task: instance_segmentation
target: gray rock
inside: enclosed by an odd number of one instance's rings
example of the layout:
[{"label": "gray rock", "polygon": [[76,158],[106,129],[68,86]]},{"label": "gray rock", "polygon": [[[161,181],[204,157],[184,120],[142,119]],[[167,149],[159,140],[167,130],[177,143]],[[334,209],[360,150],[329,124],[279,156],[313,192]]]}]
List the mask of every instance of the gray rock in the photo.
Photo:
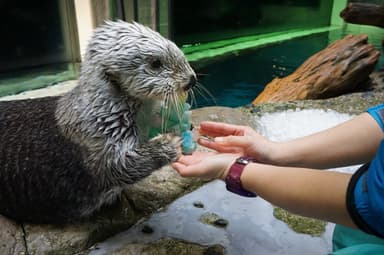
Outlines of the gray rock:
[{"label": "gray rock", "polygon": [[154,255],[152,254],[161,255],[224,255],[224,249],[221,245],[205,246],[199,245],[186,242],[174,239],[166,238],[153,243],[147,244],[130,244],[121,249],[117,251],[112,253],[112,255]]},{"label": "gray rock", "polygon": [[14,222],[0,215],[0,254],[5,254],[3,255],[11,254],[15,254],[22,255],[27,254],[25,247],[24,243],[25,244],[22,227]]},{"label": "gray rock", "polygon": [[225,227],[229,224],[228,220],[225,219],[215,213],[209,212],[205,212],[207,213],[202,214],[200,218],[200,220],[202,223],[212,225],[218,227]]},{"label": "gray rock", "polygon": [[[3,217],[0,218],[1,225],[5,227],[0,228],[0,254],[14,255],[19,254],[39,255],[50,254],[75,254],[85,250],[94,244],[128,228],[137,222],[137,221],[166,206],[177,198],[193,190],[202,185],[205,181],[194,178],[182,178],[171,167],[167,166],[158,171],[156,171],[150,176],[128,188],[122,195],[120,201],[110,207],[103,209],[100,213],[90,220],[84,223],[64,226],[40,225],[34,225],[26,224],[20,226]],[[193,121],[196,126],[202,120],[226,121],[244,125],[248,124],[248,114],[235,109],[223,107],[210,107],[212,108],[198,109],[193,112]]]},{"label": "gray rock", "polygon": [[[92,219],[84,223],[64,226],[36,225],[25,224],[19,225],[12,221],[0,216],[0,254],[12,255],[21,254],[37,255],[52,254],[75,254],[84,251],[92,245],[128,228],[141,219],[165,207],[175,199],[201,186],[204,182],[198,179],[181,178],[171,167],[164,167],[147,178],[127,189],[123,194],[120,201],[111,207],[106,208]],[[295,101],[284,103],[270,103],[237,108],[219,107],[208,107],[194,110],[192,114],[192,122],[196,127],[203,120],[221,121],[235,124],[256,126],[251,120],[251,116],[290,109],[330,109],[344,113],[357,114],[364,111],[369,107],[384,102],[384,94],[381,89],[373,92],[367,92],[355,93],[325,100],[315,100]],[[143,244],[136,244],[135,248],[143,250]],[[148,253],[124,253],[128,254],[150,254]]]},{"label": "gray rock", "polygon": [[333,98],[329,99],[319,100],[311,100],[293,101],[282,103],[265,103],[257,105],[253,105],[247,106],[242,109],[252,115],[261,116],[266,113],[278,112],[293,109],[291,110],[300,109],[313,109],[334,110],[341,113],[358,114],[363,112],[370,107],[384,102],[384,93],[376,91],[370,91],[364,92],[354,93]]},{"label": "gray rock", "polygon": [[[61,226],[43,225],[32,225],[26,224],[24,227],[25,235],[25,239],[29,255],[58,254],[74,254],[87,249],[94,244],[128,228],[134,224],[140,219],[160,209],[168,204],[178,197],[202,185],[203,181],[196,179],[189,179],[181,178],[174,170],[169,167],[165,167],[144,180],[127,189],[122,196],[120,201],[109,208],[105,209],[89,221],[81,224]],[[1,250],[0,254],[3,254]]]}]

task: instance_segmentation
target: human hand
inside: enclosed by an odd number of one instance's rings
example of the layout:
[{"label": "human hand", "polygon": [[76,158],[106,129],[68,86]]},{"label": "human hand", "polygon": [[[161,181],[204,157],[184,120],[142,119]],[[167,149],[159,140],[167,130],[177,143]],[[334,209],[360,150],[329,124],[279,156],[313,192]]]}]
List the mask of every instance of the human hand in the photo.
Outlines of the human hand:
[{"label": "human hand", "polygon": [[235,153],[241,155],[252,156],[258,161],[264,163],[271,163],[271,154],[275,149],[275,143],[262,136],[250,127],[246,126],[235,125],[217,122],[211,122],[207,121],[201,123],[199,129],[200,134],[214,138],[213,140],[204,138],[200,138],[198,141],[200,145],[217,151],[223,153]]},{"label": "human hand", "polygon": [[172,164],[173,168],[183,177],[199,177],[205,179],[224,179],[230,167],[235,161],[239,156],[239,154],[220,153],[212,152],[206,152],[196,151],[191,155],[184,155],[179,158],[178,161]]}]

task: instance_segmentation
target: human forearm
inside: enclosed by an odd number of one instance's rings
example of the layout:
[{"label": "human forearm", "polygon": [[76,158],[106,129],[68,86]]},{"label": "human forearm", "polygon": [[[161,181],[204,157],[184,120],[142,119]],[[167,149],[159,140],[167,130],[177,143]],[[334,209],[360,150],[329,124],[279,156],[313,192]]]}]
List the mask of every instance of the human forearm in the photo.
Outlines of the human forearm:
[{"label": "human forearm", "polygon": [[[306,168],[282,167],[258,163],[251,163],[245,166],[241,176],[241,181],[242,185],[246,190],[254,192],[271,203],[301,215],[312,217],[343,224],[349,226],[354,226],[350,218],[346,208],[346,196],[347,188],[351,175],[343,173],[326,171],[322,171]],[[172,164],[182,177],[197,177],[209,179],[216,178],[225,179],[229,171],[231,166],[239,155],[235,154],[231,154],[208,152],[201,152],[197,151],[193,155],[180,157],[178,161]]]},{"label": "human forearm", "polygon": [[241,177],[242,184],[244,188],[257,194],[264,199],[275,205],[283,208],[300,215],[321,219],[349,226],[354,227],[346,208],[346,191],[351,175],[342,173],[326,171],[321,171],[303,168],[279,167],[268,165],[254,163],[246,166]]},{"label": "human forearm", "polygon": [[380,142],[383,138],[383,133],[373,118],[369,114],[365,113],[337,126],[312,135],[285,142],[275,144],[269,159],[267,163],[285,166],[320,168],[328,168],[363,163],[369,161],[374,155],[378,147]]}]

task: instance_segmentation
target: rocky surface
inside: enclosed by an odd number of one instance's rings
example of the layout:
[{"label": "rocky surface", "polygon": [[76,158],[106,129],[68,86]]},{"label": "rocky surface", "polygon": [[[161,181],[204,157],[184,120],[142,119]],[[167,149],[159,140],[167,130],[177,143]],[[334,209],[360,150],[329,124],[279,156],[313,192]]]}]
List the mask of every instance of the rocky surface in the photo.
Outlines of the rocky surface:
[{"label": "rocky surface", "polygon": [[0,215],[0,253],[5,255],[10,254],[18,254],[22,255],[27,254],[27,250],[26,250],[23,230],[21,226],[10,220]]},{"label": "rocky surface", "polygon": [[379,104],[384,102],[384,92],[363,92],[361,93],[355,93],[334,98],[321,100],[314,100],[292,101],[280,103],[266,103],[258,105],[248,106],[244,107],[243,110],[255,115],[260,116],[266,113],[276,112],[288,110],[303,109],[325,109],[323,110],[331,109],[337,111],[341,113],[358,114],[364,111],[369,107],[373,105]]},{"label": "rocky surface", "polygon": [[[61,226],[43,225],[33,225],[25,223],[18,224],[11,220],[4,217],[0,217],[0,254],[14,255],[19,254],[39,255],[50,254],[74,254],[85,250],[94,244],[130,227],[139,220],[165,207],[175,199],[191,191],[205,183],[199,179],[181,178],[169,165],[158,171],[156,171],[150,176],[130,187],[123,193],[119,202],[110,207],[104,209],[89,221],[77,224]],[[195,126],[202,120],[226,121],[239,124],[250,125],[247,113],[243,113],[236,109],[220,107],[214,107],[210,108],[194,110],[192,118]]]},{"label": "rocky surface", "polygon": [[112,253],[111,255],[170,255],[224,255],[224,249],[221,245],[206,246],[202,246],[197,244],[193,244],[179,240],[172,239],[166,238],[150,244],[143,244],[137,243],[128,245],[121,249],[117,251]]},{"label": "rocky surface", "polygon": [[165,167],[142,181],[132,186],[124,192],[120,201],[111,207],[105,208],[91,220],[81,223],[62,226],[44,225],[18,224],[11,220],[4,217],[0,217],[0,254],[27,254],[32,255],[55,254],[74,254],[87,249],[93,244],[124,230],[136,223],[137,221],[155,211],[159,210],[171,202],[176,198],[202,185],[203,181],[196,179],[189,179],[181,178],[174,170],[169,167]]},{"label": "rocky surface", "polygon": [[222,228],[226,227],[229,223],[229,221],[220,216],[215,213],[209,212],[205,212],[207,213],[202,214],[200,218],[200,221],[205,224],[208,224],[217,227],[222,227]]},{"label": "rocky surface", "polygon": [[[244,107],[233,109],[222,107],[210,107],[198,109],[193,111],[193,117],[195,125],[202,120],[208,120],[222,121],[239,124],[243,124],[247,123],[257,129],[257,123],[254,116],[261,116],[267,113],[281,112],[281,111],[301,109],[315,109],[334,110],[342,113],[357,114],[364,112],[367,108],[383,102],[384,98],[384,93],[378,89],[370,92],[363,92],[350,94],[325,100],[313,100],[293,101],[282,103],[269,103]],[[313,235],[321,235],[324,230],[324,222],[308,219],[291,214],[281,209],[276,209],[283,217],[279,217],[284,221],[293,229],[298,232]],[[226,228],[229,223],[222,216],[209,212],[201,215],[200,221],[212,225],[217,228]],[[163,255],[164,249],[159,247],[160,241],[156,241],[145,244],[132,243],[124,246],[123,251],[130,251],[136,247],[140,248],[140,254],[151,254],[142,252],[145,249],[151,249],[151,247],[156,247],[162,252],[158,253]],[[177,245],[185,245],[186,249],[191,249],[191,255],[194,249],[201,251],[201,246],[195,246],[186,242],[182,242]],[[193,206],[199,208],[205,208],[204,204],[198,201],[194,201]],[[217,224],[219,220],[219,227]]]},{"label": "rocky surface", "polygon": [[[111,207],[105,209],[89,221],[72,225],[60,226],[20,224],[0,216],[0,254],[28,254],[32,255],[57,254],[74,254],[82,252],[97,242],[101,241],[131,226],[141,219],[165,207],[175,199],[187,193],[204,184],[202,180],[181,178],[171,167],[165,167],[149,177],[127,189],[122,196],[120,201]],[[374,91],[354,93],[324,100],[313,100],[293,101],[282,103],[268,103],[237,108],[215,107],[210,107],[193,110],[192,119],[195,126],[202,120],[224,121],[237,124],[257,126],[252,120],[252,116],[260,116],[266,113],[283,111],[289,109],[331,109],[342,113],[359,114],[371,106],[384,102],[383,86],[379,84]],[[221,253],[207,253],[207,247],[187,243],[176,240],[164,240],[149,244],[132,244],[115,254],[153,254],[148,252],[154,247],[159,250],[159,254],[184,254],[176,250],[170,251],[169,242],[176,242],[186,249],[190,249],[192,254],[223,254]],[[132,251],[141,251],[136,253]]]},{"label": "rocky surface", "polygon": [[301,216],[293,214],[281,208],[275,207],[273,213],[276,218],[286,223],[293,230],[298,233],[308,234],[312,236],[321,236],[326,230],[326,225],[327,223],[323,221],[311,218]]}]

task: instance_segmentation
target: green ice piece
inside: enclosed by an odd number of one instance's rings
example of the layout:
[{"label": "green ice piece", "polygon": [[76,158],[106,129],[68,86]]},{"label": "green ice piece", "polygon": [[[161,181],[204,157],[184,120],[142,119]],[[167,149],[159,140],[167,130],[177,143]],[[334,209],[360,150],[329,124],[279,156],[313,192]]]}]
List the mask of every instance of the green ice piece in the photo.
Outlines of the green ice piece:
[{"label": "green ice piece", "polygon": [[[167,118],[163,123],[164,127],[154,126],[149,127],[149,136],[150,138],[154,137],[163,132],[171,132],[181,136],[183,140],[182,145],[182,154],[192,154],[196,150],[197,144],[193,137],[193,132],[189,129],[191,129],[191,124],[190,120],[191,116],[190,105],[187,103],[183,103],[177,107],[173,106],[173,107],[169,109],[165,109],[162,107],[160,107],[159,112],[161,116],[166,116]],[[179,113],[175,110],[179,108]]]},{"label": "green ice piece", "polygon": [[190,128],[190,121],[191,115],[191,111],[185,111],[182,116],[181,123],[181,124],[185,124],[189,126],[188,129]]},{"label": "green ice piece", "polygon": [[[181,103],[183,104],[179,104],[176,108],[176,106],[170,106],[170,108],[168,109],[161,107],[160,112],[163,116],[167,116],[168,119],[166,120],[174,122],[180,122],[180,117],[181,117],[183,113],[187,112],[190,108],[190,105],[187,103]],[[175,110],[179,108],[179,112]]]},{"label": "green ice piece", "polygon": [[180,129],[181,133],[184,131],[190,130],[190,126],[191,127],[189,123],[181,123],[180,125]]}]

